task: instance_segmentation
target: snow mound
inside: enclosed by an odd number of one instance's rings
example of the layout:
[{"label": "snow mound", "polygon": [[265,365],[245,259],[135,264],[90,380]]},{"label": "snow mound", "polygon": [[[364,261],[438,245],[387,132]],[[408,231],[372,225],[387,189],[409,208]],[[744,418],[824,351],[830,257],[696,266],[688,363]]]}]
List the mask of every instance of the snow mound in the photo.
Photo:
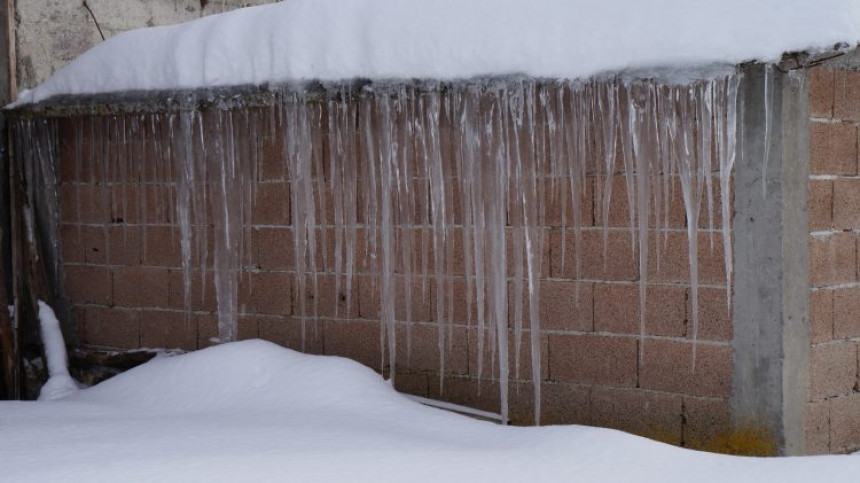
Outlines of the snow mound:
[{"label": "snow mound", "polygon": [[121,34],[93,48],[37,88],[20,93],[18,104],[36,103],[57,95],[247,85],[308,80],[338,81],[355,78],[388,79],[416,78],[457,79],[494,75],[519,74],[553,78],[584,78],[601,73],[633,69],[730,64],[753,60],[772,61],[789,51],[831,49],[838,43],[856,44],[860,39],[860,3],[855,0],[722,0],[718,1],[664,0],[637,1],[633,0],[469,0],[288,0],[276,4],[247,8],[178,25],[137,30]]},{"label": "snow mound", "polygon": [[67,399],[72,401],[96,403],[131,409],[142,408],[153,411],[186,412],[215,411],[231,407],[263,409],[317,405],[342,409],[363,409],[366,404],[403,399],[373,371],[345,358],[316,356],[299,353],[262,340],[250,340],[221,345],[178,356],[157,358]]},{"label": "snow mound", "polygon": [[75,482],[220,482],[251,481],[354,482],[358,483],[462,481],[499,483],[528,481],[631,482],[685,483],[692,478],[701,483],[852,481],[860,471],[860,457],[832,456],[801,458],[740,458],[689,451],[611,430],[576,426],[529,428],[506,427],[424,407],[394,392],[376,373],[352,361],[328,356],[303,355],[260,340],[231,343],[180,356],[156,359],[101,384],[59,400],[41,402],[0,402],[0,452],[3,468],[1,480],[19,483],[52,481]]}]

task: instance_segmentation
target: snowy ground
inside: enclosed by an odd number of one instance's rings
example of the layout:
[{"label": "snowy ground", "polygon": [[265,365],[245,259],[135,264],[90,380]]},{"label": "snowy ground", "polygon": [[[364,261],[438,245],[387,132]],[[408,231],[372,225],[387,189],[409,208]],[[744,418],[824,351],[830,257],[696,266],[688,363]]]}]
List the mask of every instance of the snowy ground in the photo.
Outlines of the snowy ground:
[{"label": "snowy ground", "polygon": [[419,481],[493,481],[672,482],[855,481],[860,471],[860,456],[835,456],[767,459],[742,458],[689,451],[610,430],[576,426],[532,428],[503,427],[419,405],[393,391],[376,373],[354,362],[336,357],[302,355],[261,340],[228,344],[177,357],[160,358],[89,389],[51,402],[0,402],[0,481],[29,482],[167,481],[188,482],[239,481],[348,481],[352,482]]}]

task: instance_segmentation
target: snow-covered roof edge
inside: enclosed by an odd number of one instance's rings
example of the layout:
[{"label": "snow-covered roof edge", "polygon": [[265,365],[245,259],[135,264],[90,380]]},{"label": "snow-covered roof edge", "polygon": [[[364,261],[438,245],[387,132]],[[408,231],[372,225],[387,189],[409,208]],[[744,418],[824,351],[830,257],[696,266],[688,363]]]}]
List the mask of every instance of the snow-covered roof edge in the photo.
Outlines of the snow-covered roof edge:
[{"label": "snow-covered roof edge", "polygon": [[548,78],[582,79],[609,72],[646,72],[656,65],[674,82],[689,78],[692,67],[734,65],[749,61],[777,61],[787,51],[821,52],[860,41],[860,3],[855,0],[762,0],[755,1],[609,0],[600,3],[589,0],[434,0],[289,0],[275,4],[246,8],[177,25],[136,30],[121,34],[91,49],[36,88],[20,93],[16,106],[41,102],[55,97],[138,91],[165,91],[234,86],[255,86],[313,80],[342,81],[356,78],[383,79],[414,78],[446,80],[517,74]]}]

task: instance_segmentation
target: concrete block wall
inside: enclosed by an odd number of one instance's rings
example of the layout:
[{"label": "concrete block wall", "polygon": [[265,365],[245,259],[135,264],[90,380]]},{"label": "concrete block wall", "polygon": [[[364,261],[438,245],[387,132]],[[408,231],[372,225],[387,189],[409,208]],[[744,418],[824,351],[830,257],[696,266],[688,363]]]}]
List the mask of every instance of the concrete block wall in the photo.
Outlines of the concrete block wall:
[{"label": "concrete block wall", "polygon": [[[578,278],[574,272],[576,235],[570,225],[563,229],[557,200],[547,199],[541,292],[543,422],[588,424],[616,428],[678,445],[728,451],[733,365],[732,346],[733,330],[728,308],[719,208],[719,193],[715,195],[713,231],[708,229],[708,205],[704,202],[699,230],[700,326],[696,369],[692,369],[691,285],[689,280],[685,217],[679,184],[674,191],[668,231],[650,234],[647,336],[642,347],[639,340],[638,260],[632,252],[624,174],[621,165],[613,176],[614,192],[609,214],[608,249],[604,258],[601,206],[594,194],[604,186],[596,168],[590,170],[582,207],[581,270]],[[216,298],[211,268],[212,220],[194,228],[196,238],[209,241],[194,245],[191,312],[185,313],[179,227],[176,215],[177,163],[165,163],[158,151],[167,131],[156,125],[167,117],[148,118],[141,124],[157,126],[155,133],[124,147],[114,138],[88,135],[90,123],[123,123],[122,117],[70,118],[60,120],[60,168],[61,230],[65,289],[73,307],[81,340],[89,346],[119,349],[163,347],[191,350],[206,347],[217,333]],[[348,307],[343,283],[335,294],[333,214],[318,214],[320,234],[327,233],[327,247],[318,258],[319,284],[317,317],[301,317],[299,303],[304,296],[309,308],[314,302],[312,293],[296,294],[289,195],[291,184],[281,157],[281,138],[270,136],[269,115],[259,115],[255,196],[243,232],[242,270],[239,286],[239,338],[260,337],[298,350],[349,357],[383,373],[377,294],[368,260],[362,258],[365,230],[358,228],[358,258]],[[474,313],[466,313],[465,278],[454,279],[454,338],[440,390],[437,330],[434,319],[435,286],[428,282],[425,296],[419,277],[396,284],[414,286],[410,352],[407,363],[406,322],[398,330],[399,389],[495,412],[500,409],[489,346],[479,355]],[[531,424],[533,411],[529,343],[524,341],[518,378],[514,377],[513,345],[511,341],[511,417],[515,424]],[[427,206],[423,223],[429,223],[428,190],[416,189],[418,199]],[[327,185],[319,183],[319,192],[332,204]],[[398,297],[397,318],[403,319],[402,297]],[[484,372],[478,380],[478,358],[484,359]],[[301,340],[303,318],[308,335]],[[75,141],[80,125],[81,143]]]},{"label": "concrete block wall", "polygon": [[807,406],[807,448],[810,453],[847,452],[860,448],[860,346],[860,276],[858,250],[860,223],[860,172],[858,168],[858,128],[860,120],[860,71],[845,63],[830,63],[812,69],[810,79],[810,163],[808,193],[809,225],[809,275],[811,332],[809,400]]}]

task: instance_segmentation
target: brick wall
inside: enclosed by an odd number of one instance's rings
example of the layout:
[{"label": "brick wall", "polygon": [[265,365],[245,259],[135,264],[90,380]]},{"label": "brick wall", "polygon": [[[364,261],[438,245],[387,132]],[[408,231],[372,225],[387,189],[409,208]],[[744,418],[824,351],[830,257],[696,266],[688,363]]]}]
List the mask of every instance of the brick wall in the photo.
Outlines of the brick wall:
[{"label": "brick wall", "polygon": [[[696,369],[692,370],[691,284],[689,280],[686,225],[680,186],[674,179],[668,232],[650,232],[647,334],[641,347],[639,338],[638,261],[632,252],[625,181],[619,162],[609,216],[608,249],[604,258],[601,204],[596,200],[603,183],[594,168],[589,170],[579,239],[569,226],[563,230],[556,200],[547,200],[540,307],[541,322],[543,422],[588,424],[616,428],[679,445],[720,450],[729,429],[729,398],[732,385],[732,325],[728,313],[718,195],[714,207],[715,229],[708,230],[708,203],[703,203],[699,235],[699,343]],[[110,134],[132,124],[131,116],[65,118],[60,121],[60,171],[61,235],[65,290],[73,306],[80,337],[85,345],[112,348],[164,347],[191,350],[206,347],[217,333],[216,300],[212,269],[213,220],[195,224],[190,312],[185,311],[180,235],[176,214],[178,166],[164,156],[167,116],[143,115],[139,133],[126,139]],[[333,214],[318,214],[318,233],[326,233],[327,245],[319,257],[318,316],[301,318],[298,306],[302,296],[312,306],[314,293],[296,293],[290,202],[291,183],[281,157],[281,140],[266,109],[248,111],[259,124],[252,150],[256,162],[243,237],[239,291],[239,339],[260,337],[297,350],[349,357],[380,371],[381,365],[378,298],[369,264],[360,249],[348,307],[345,287],[335,293]],[[466,314],[465,278],[454,279],[453,343],[440,393],[434,284],[400,278],[398,287],[413,285],[413,323],[411,327],[411,354],[406,364],[406,322],[398,323],[399,388],[404,391],[498,412],[498,385],[493,381],[489,348],[478,354],[475,314]],[[530,424],[533,410],[529,344],[525,340],[518,379],[511,370],[511,417],[514,423]],[[578,279],[575,273],[574,246],[581,242],[582,266]],[[416,190],[419,202],[427,203],[427,181]],[[319,193],[332,202],[325,183],[317,183]],[[483,381],[478,380],[478,358],[484,358]],[[398,297],[397,318],[403,319],[402,297]],[[367,235],[359,228],[357,241],[360,248]],[[302,343],[302,318],[308,333]],[[429,223],[428,207],[420,223]],[[660,246],[659,271],[655,246]],[[853,253],[855,236],[848,234]],[[416,249],[416,267],[422,254]]]},{"label": "brick wall", "polygon": [[846,452],[860,448],[860,386],[858,382],[858,345],[860,341],[860,273],[858,269],[858,230],[860,226],[860,174],[858,170],[858,123],[860,119],[860,72],[835,66],[824,66],[811,69],[810,100],[810,174],[808,194],[811,340],[810,363],[810,395],[807,414],[807,449],[811,453]]}]

